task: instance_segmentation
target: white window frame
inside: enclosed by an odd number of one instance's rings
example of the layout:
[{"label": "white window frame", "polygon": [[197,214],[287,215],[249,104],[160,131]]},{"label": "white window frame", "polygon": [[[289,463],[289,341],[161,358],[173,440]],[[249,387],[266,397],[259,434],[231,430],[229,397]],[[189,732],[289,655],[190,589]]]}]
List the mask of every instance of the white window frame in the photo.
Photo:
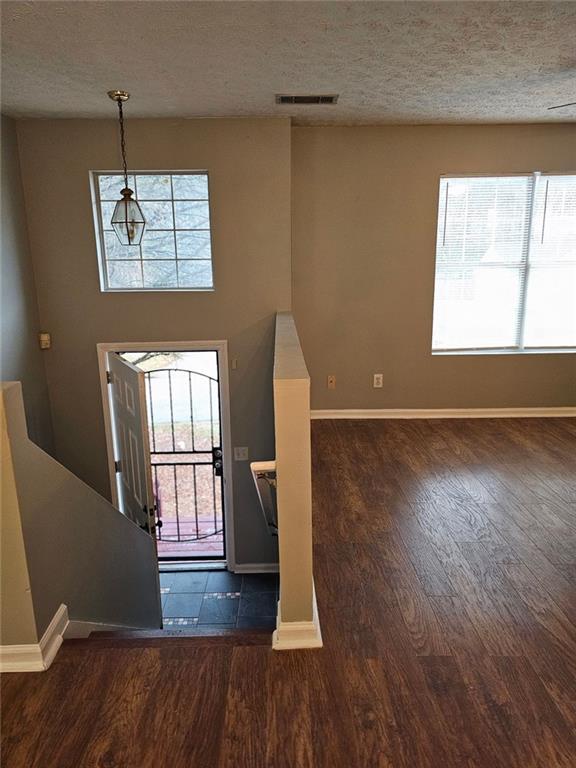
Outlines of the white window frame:
[{"label": "white window frame", "polygon": [[576,347],[570,346],[525,347],[523,341],[526,316],[525,312],[530,265],[529,256],[530,252],[535,195],[538,181],[541,177],[576,175],[576,171],[528,171],[509,173],[491,173],[441,174],[438,186],[436,225],[435,258],[433,297],[432,306],[432,335],[435,305],[436,277],[436,261],[438,250],[438,223],[440,215],[439,207],[440,197],[440,182],[445,179],[472,178],[508,178],[520,176],[525,177],[532,177],[531,191],[529,209],[529,222],[527,236],[527,242],[521,267],[519,313],[517,344],[513,347],[496,347],[435,349],[433,345],[433,334],[431,340],[431,354],[435,356],[466,355],[499,355],[576,353]]},{"label": "white window frame", "polygon": [[[89,172],[89,176],[92,204],[101,293],[143,293],[188,292],[214,292],[216,288],[212,226],[212,200],[210,188],[210,175],[206,169],[188,170],[131,170],[127,175],[203,175],[207,177],[210,225],[209,229],[212,277],[212,287],[159,287],[115,288],[109,287],[106,268],[106,256],[101,203],[98,180],[98,176],[115,175],[122,175],[122,171],[115,170],[93,170]],[[174,209],[174,201],[173,197],[170,201]]]}]

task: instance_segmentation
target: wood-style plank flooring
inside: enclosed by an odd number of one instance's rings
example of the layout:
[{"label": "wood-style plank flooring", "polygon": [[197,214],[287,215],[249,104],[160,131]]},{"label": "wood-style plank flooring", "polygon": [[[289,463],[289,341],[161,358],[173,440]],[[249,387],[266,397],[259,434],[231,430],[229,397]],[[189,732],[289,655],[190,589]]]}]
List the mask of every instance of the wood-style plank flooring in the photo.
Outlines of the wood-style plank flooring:
[{"label": "wood-style plank flooring", "polygon": [[3,765],[7,768],[356,768],[570,768],[576,767],[576,481],[576,419],[525,420],[313,422],[315,563],[316,587],[325,645],[323,650],[277,653],[248,639],[241,645],[227,638],[209,639],[66,643],[48,673],[3,676]]}]

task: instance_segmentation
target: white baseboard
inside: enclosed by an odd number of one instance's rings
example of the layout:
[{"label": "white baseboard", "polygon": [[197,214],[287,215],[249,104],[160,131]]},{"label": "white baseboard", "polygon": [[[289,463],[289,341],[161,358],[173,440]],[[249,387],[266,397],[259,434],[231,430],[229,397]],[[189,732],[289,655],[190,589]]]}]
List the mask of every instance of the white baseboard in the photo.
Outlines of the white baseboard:
[{"label": "white baseboard", "polygon": [[39,644],[25,644],[23,645],[8,645],[0,646],[0,673],[13,672],[34,672],[46,670]]},{"label": "white baseboard", "polygon": [[62,643],[64,634],[69,623],[67,605],[61,604],[43,635],[39,643],[33,644],[0,646],[0,672],[34,672],[48,670]]},{"label": "white baseboard", "polygon": [[283,622],[281,618],[281,608],[280,601],[278,605],[277,628],[273,633],[272,644],[273,650],[289,650],[319,648],[323,646],[318,614],[315,591],[313,597],[313,621]]},{"label": "white baseboard", "polygon": [[94,632],[130,631],[135,630],[145,630],[150,628],[137,627],[102,623],[78,620],[70,620],[67,627],[64,635],[64,639],[84,639],[88,637]]},{"label": "white baseboard", "polygon": [[244,564],[236,564],[233,570],[234,573],[242,574],[259,573],[279,573],[279,567],[278,563],[246,563]]},{"label": "white baseboard", "polygon": [[311,410],[311,419],[439,419],[478,418],[525,418],[576,417],[576,407],[520,407],[516,408],[466,408],[444,409],[357,409]]}]

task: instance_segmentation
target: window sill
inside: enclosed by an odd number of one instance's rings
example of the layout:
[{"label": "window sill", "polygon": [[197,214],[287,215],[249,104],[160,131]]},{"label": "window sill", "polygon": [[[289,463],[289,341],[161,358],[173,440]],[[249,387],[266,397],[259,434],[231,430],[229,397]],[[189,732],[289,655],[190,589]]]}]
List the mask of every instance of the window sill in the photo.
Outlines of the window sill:
[{"label": "window sill", "polygon": [[457,350],[432,350],[432,356],[476,356],[495,355],[499,356],[508,355],[524,355],[561,354],[572,354],[576,353],[576,348],[572,347],[569,348],[564,347],[560,348],[538,348],[516,349],[479,349]]},{"label": "window sill", "polygon": [[134,289],[120,288],[115,289],[111,288],[101,289],[101,294],[120,294],[157,293],[214,293],[216,288],[212,287],[210,288],[138,288]]}]

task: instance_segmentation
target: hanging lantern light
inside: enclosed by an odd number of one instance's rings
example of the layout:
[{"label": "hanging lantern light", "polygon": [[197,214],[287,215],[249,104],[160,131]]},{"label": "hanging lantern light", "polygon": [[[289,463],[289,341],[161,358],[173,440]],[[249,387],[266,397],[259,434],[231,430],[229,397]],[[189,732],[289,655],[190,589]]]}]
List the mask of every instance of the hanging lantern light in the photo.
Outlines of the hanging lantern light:
[{"label": "hanging lantern light", "polygon": [[146,222],[138,202],[132,198],[133,192],[128,186],[128,178],[123,113],[123,103],[129,99],[129,93],[121,90],[113,90],[108,92],[108,96],[118,104],[120,137],[124,179],[124,187],[121,191],[122,198],[116,204],[111,220],[111,224],[118,238],[122,245],[139,245],[145,229]]}]

